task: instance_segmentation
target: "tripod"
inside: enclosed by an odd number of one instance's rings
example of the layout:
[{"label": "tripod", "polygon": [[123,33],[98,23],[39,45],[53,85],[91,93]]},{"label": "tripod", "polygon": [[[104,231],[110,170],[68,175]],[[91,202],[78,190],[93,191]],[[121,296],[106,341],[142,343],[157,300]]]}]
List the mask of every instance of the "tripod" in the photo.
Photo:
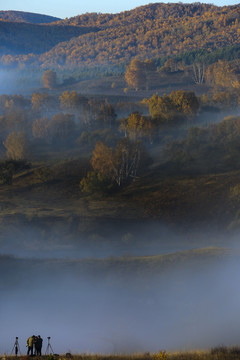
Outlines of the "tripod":
[{"label": "tripod", "polygon": [[13,352],[14,352],[16,356],[16,358],[19,352],[21,356],[20,348],[18,340],[18,338],[17,336],[14,344],[13,347],[11,354],[13,354]]},{"label": "tripod", "polygon": [[[50,337],[48,337],[48,344],[46,350],[45,355],[50,355],[52,353],[53,354],[54,353],[52,347],[50,343]],[[51,353],[50,351],[51,349]]]}]

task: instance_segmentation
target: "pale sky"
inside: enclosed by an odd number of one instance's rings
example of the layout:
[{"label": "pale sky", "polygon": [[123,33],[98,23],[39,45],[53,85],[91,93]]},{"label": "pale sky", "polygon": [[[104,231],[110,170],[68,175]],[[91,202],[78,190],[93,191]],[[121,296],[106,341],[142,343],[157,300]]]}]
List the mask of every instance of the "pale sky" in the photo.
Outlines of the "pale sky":
[{"label": "pale sky", "polygon": [[[109,0],[39,0],[0,0],[0,10],[14,10],[38,13],[43,14],[50,15],[62,18],[76,16],[88,12],[115,13],[130,9],[150,3],[164,2],[165,3],[175,3],[179,0],[160,0],[156,1],[152,0],[123,0],[119,1]],[[230,5],[234,5],[240,3],[240,0],[203,0],[202,2],[211,4],[212,3],[219,6]],[[183,3],[190,3],[197,2],[197,0],[182,0]]]}]

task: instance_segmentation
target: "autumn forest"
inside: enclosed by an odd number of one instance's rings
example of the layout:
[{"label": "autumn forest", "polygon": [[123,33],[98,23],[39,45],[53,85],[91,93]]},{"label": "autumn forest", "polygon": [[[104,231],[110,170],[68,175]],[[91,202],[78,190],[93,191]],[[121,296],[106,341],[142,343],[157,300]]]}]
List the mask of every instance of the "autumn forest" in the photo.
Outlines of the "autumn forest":
[{"label": "autumn forest", "polygon": [[[206,339],[196,331],[198,342],[194,337],[193,324],[203,321],[195,314],[204,314],[206,293],[210,293],[214,307],[218,301],[210,290],[215,278],[211,266],[233,261],[233,254],[228,252],[238,247],[240,220],[240,11],[239,5],[219,7],[211,4],[193,3],[156,3],[115,14],[88,13],[69,18],[61,19],[44,15],[13,11],[0,11],[0,247],[0,270],[3,277],[0,286],[4,291],[23,286],[28,267],[34,270],[30,277],[33,281],[35,272],[44,290],[49,273],[59,298],[59,308],[70,301],[71,284],[75,284],[74,293],[78,298],[78,282],[86,286],[85,294],[94,315],[95,307],[94,298],[103,296],[100,305],[105,303],[105,293],[101,295],[101,285],[109,295],[110,313],[113,303],[123,309],[119,288],[123,291],[123,302],[130,303],[136,312],[150,314],[149,335],[155,320],[154,335],[142,350],[160,349],[157,336],[161,331],[162,347],[177,348],[189,337],[194,346],[204,347],[221,344],[233,345],[223,330],[222,336]],[[171,303],[177,310],[175,288],[182,297],[182,314],[170,309]],[[159,306],[160,302],[165,313],[161,315],[169,326],[159,330]],[[164,351],[152,356],[147,352],[144,356],[148,359],[167,360],[168,356]],[[223,313],[219,304],[216,309],[215,327]],[[168,316],[176,334],[172,347]],[[111,347],[96,347],[92,350],[112,351]],[[234,264],[239,264],[239,252],[234,253]],[[187,295],[194,286],[199,289],[199,293]],[[55,303],[48,288],[48,295],[54,311]],[[69,292],[61,290],[60,276]],[[86,277],[94,285],[90,292]],[[68,282],[68,274],[74,274],[72,282]],[[217,290],[224,292],[218,282]],[[235,309],[228,301],[230,310]],[[0,354],[3,348],[0,339]],[[154,315],[150,310],[153,305]]]}]

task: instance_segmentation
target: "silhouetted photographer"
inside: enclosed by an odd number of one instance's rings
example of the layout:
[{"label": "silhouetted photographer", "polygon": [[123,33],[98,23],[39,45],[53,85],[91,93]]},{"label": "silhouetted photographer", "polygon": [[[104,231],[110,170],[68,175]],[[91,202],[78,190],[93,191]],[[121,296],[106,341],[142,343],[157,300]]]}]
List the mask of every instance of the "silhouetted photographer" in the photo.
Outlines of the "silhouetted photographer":
[{"label": "silhouetted photographer", "polygon": [[27,351],[27,355],[33,356],[33,347],[35,339],[35,335],[32,336],[27,339],[27,345],[28,349]]},{"label": "silhouetted photographer", "polygon": [[20,352],[20,348],[18,340],[18,338],[17,336],[12,350],[12,355],[14,351],[15,354],[17,358],[18,353]]},{"label": "silhouetted photographer", "polygon": [[40,356],[42,355],[42,348],[43,340],[39,334],[36,338],[35,336],[35,355]]}]

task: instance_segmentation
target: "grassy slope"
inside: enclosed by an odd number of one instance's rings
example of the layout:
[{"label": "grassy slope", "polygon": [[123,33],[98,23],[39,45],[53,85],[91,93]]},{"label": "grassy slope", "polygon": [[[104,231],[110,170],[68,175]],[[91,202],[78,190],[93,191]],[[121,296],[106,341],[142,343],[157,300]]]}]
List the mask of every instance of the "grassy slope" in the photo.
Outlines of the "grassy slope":
[{"label": "grassy slope", "polygon": [[16,175],[12,186],[0,185],[1,219],[17,215],[30,219],[36,217],[43,220],[49,217],[66,220],[72,217],[86,217],[94,221],[103,219],[120,220],[158,219],[172,225],[180,225],[187,228],[189,224],[195,225],[210,226],[214,224],[225,227],[229,225],[236,211],[235,207],[230,197],[230,188],[240,182],[240,171],[200,176],[192,175],[172,175],[160,170],[149,173],[121,191],[111,195],[97,196],[85,195],[80,192],[79,185],[83,171],[81,161],[66,161],[55,167],[55,178],[48,182],[42,183],[37,179],[32,170]]},{"label": "grassy slope", "polygon": [[[96,354],[90,354],[72,355],[70,359],[77,360],[169,360],[216,360],[214,359],[223,360],[238,360],[240,351],[239,347],[231,347],[219,346],[218,348],[214,348],[210,350],[203,351],[179,352],[172,352],[164,354],[162,349],[157,354],[151,353],[147,353],[143,354],[141,353],[130,355],[122,355],[110,354],[106,355]],[[42,356],[41,358],[35,357],[37,360],[40,359],[49,360],[49,356]],[[67,360],[69,357],[64,354],[59,358],[62,360]],[[5,356],[1,359],[5,360],[9,360],[14,358],[9,356]],[[27,356],[20,356],[19,359],[21,360],[25,360]],[[53,360],[57,359],[56,355]]]}]

